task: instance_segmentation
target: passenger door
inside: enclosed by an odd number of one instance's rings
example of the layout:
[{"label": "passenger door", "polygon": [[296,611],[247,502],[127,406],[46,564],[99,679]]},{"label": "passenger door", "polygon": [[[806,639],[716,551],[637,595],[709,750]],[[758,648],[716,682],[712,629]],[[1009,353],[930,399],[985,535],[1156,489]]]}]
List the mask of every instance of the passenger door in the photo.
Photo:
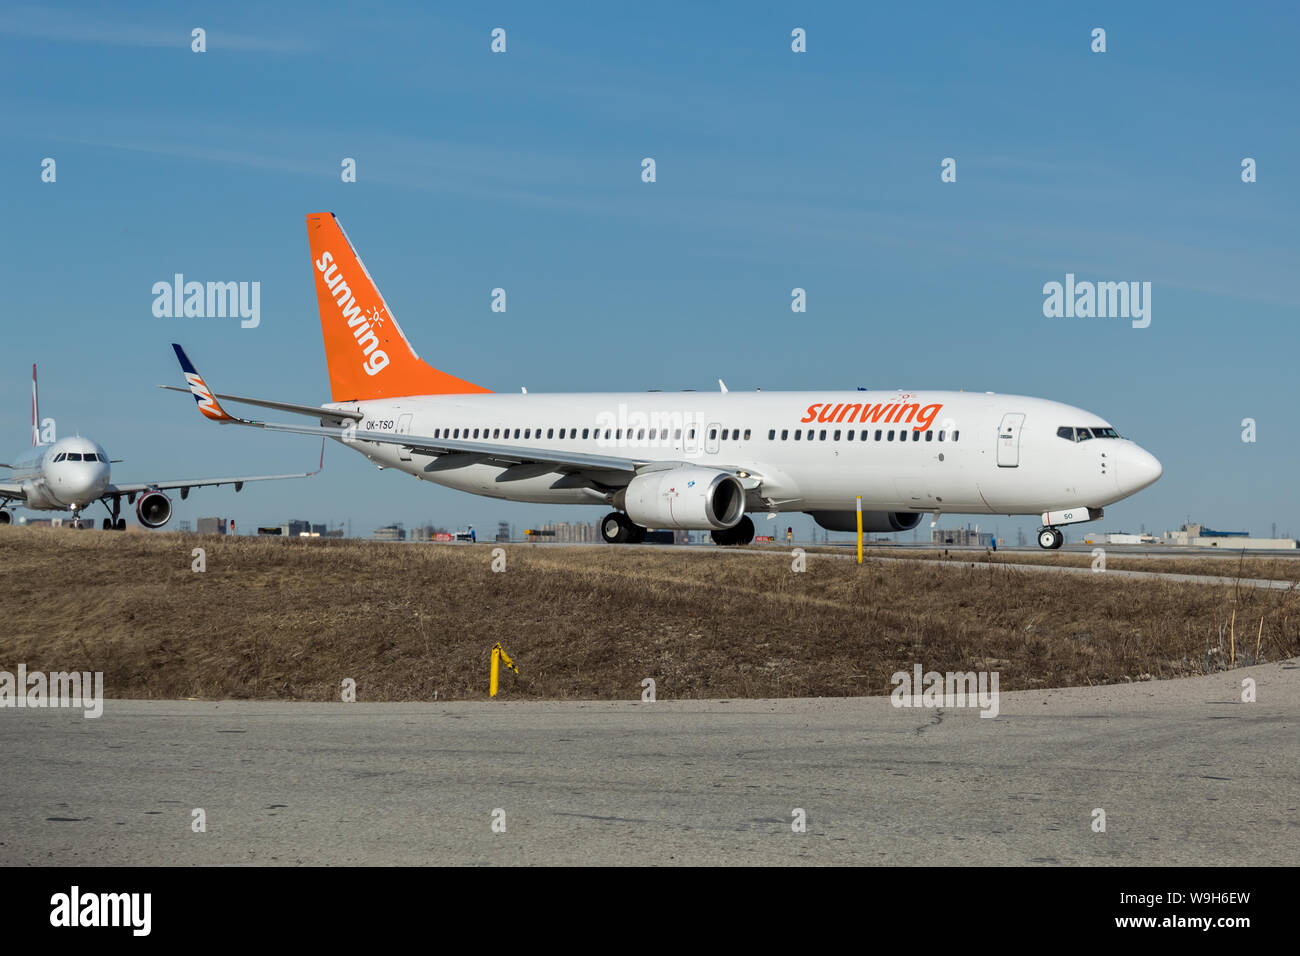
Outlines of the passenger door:
[{"label": "passenger door", "polygon": [[997,448],[997,463],[999,467],[1019,467],[1019,449],[1021,429],[1025,417],[1024,413],[1006,413],[1003,418],[999,430]]}]

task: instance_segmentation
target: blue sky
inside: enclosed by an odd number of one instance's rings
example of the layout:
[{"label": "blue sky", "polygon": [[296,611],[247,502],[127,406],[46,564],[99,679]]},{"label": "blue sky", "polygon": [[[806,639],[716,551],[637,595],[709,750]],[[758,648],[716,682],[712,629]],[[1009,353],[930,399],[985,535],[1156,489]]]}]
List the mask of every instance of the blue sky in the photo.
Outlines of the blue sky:
[{"label": "blue sky", "polygon": [[[1166,475],[1155,487],[1109,509],[1104,528],[1163,530],[1190,518],[1218,527],[1299,533],[1295,361],[1300,312],[1295,38],[1300,17],[1292,5],[974,5],[742,4],[385,6],[375,14],[327,4],[18,5],[0,10],[0,177],[4,184],[4,362],[0,369],[0,439],[16,450],[27,438],[29,363],[40,363],[43,413],[107,446],[119,480],[298,470],[315,462],[316,442],[205,425],[188,398],[153,388],[179,379],[168,342],[181,341],[218,390],[314,403],[329,399],[303,217],[325,209],[338,214],[416,348],[435,366],[496,390],[565,391],[764,387],[966,388],[1049,397],[1094,410],[1161,458]],[[498,503],[420,484],[331,445],[324,475],[310,481],[194,493],[177,516],[233,515],[244,529],[292,517],[351,522],[358,533],[393,520],[463,526],[598,518],[602,511]],[[150,287],[179,271],[191,279],[261,282],[261,326],[242,330],[237,320],[154,318]],[[1044,318],[1042,286],[1070,272],[1082,279],[1151,281],[1153,322]],[[790,313],[792,287],[807,289],[808,313]],[[489,311],[491,288],[507,289],[508,313]],[[340,182],[341,158],[357,159],[358,182]],[[957,183],[940,183],[942,158],[957,159]],[[492,28],[507,30],[507,53],[489,52]],[[207,53],[190,52],[192,28],[207,29]],[[792,28],[806,29],[808,53],[790,52]],[[1107,30],[1107,53],[1090,52],[1092,28]],[[40,182],[42,158],[57,160],[57,183]],[[1244,417],[1258,420],[1258,442],[1240,441]],[[644,156],[656,158],[658,182],[640,181]],[[1257,160],[1258,182],[1241,182],[1242,158]],[[1036,522],[996,519],[1004,536]]]}]

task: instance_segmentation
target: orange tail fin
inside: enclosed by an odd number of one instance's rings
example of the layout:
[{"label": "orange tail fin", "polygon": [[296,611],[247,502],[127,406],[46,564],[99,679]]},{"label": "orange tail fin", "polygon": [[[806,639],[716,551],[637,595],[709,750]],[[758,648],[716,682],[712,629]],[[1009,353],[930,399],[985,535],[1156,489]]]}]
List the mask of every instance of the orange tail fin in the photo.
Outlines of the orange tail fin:
[{"label": "orange tail fin", "polygon": [[491,391],[430,367],[411,347],[365,267],[332,212],[307,215],[306,219],[332,398],[336,402],[432,394],[479,393]]}]

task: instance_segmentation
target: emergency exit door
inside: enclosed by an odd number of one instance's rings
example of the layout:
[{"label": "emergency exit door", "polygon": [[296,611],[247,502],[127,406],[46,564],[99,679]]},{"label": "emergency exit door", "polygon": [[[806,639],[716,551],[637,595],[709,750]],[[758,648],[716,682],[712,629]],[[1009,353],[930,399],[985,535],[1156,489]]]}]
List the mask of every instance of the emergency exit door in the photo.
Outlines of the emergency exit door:
[{"label": "emergency exit door", "polygon": [[1006,413],[1003,418],[999,428],[997,451],[997,463],[999,467],[1017,467],[1019,463],[1019,449],[1021,429],[1025,417],[1024,413]]}]

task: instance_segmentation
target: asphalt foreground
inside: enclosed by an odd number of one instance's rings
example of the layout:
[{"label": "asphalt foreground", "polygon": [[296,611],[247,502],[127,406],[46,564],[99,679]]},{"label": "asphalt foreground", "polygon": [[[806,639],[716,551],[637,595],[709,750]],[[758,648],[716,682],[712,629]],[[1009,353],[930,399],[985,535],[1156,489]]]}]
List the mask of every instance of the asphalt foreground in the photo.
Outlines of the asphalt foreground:
[{"label": "asphalt foreground", "polygon": [[[1300,858],[1300,663],[1292,660],[1188,679],[1044,691],[1002,692],[998,717],[981,719],[978,709],[895,709],[888,698],[626,702],[474,702],[419,704],[157,701],[108,700],[99,720],[72,710],[0,710],[0,865],[392,864],[522,864],[1285,865]],[[1243,704],[1241,681],[1257,681],[1257,701]],[[193,810],[206,813],[207,832],[192,832]],[[806,812],[806,833],[793,829],[796,808]],[[1098,809],[1105,812],[1105,832],[1095,830]]]}]

